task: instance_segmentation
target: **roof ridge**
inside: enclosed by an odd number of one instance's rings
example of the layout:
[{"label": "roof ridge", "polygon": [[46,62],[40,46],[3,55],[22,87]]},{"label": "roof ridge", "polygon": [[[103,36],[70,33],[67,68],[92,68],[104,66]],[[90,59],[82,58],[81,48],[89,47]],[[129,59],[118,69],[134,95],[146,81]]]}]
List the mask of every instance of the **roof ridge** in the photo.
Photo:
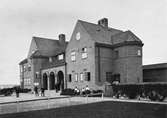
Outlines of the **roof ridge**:
[{"label": "roof ridge", "polygon": [[38,41],[38,39],[41,40],[39,39],[44,40],[50,40],[54,41],[58,41],[60,40],[49,38],[41,37],[33,36],[33,39],[37,39]]},{"label": "roof ridge", "polygon": [[93,25],[99,26],[100,28],[104,28],[103,29],[108,31],[113,30],[121,31],[123,30],[119,30],[111,27],[104,27],[100,25],[93,23],[85,21],[79,19],[78,21],[81,22],[87,23]]}]

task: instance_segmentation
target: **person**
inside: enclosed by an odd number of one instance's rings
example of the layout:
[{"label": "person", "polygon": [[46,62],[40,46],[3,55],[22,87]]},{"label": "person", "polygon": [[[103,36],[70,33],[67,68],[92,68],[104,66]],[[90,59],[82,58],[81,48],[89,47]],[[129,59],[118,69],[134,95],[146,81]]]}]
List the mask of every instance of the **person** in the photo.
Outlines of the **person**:
[{"label": "person", "polygon": [[16,93],[16,97],[19,97],[19,87],[16,87],[16,91],[15,89]]},{"label": "person", "polygon": [[41,96],[44,97],[45,95],[45,90],[42,86],[41,91]]},{"label": "person", "polygon": [[58,91],[58,83],[56,83],[55,86],[56,94]]},{"label": "person", "polygon": [[90,90],[88,86],[89,85],[86,85],[85,92],[86,94],[90,94]]},{"label": "person", "polygon": [[80,94],[80,90],[76,87],[78,86],[75,86],[74,91],[75,95],[79,95]]},{"label": "person", "polygon": [[85,95],[85,90],[84,86],[81,90],[81,94],[84,95]]},{"label": "person", "polygon": [[38,96],[38,89],[36,85],[34,88],[35,95]]}]

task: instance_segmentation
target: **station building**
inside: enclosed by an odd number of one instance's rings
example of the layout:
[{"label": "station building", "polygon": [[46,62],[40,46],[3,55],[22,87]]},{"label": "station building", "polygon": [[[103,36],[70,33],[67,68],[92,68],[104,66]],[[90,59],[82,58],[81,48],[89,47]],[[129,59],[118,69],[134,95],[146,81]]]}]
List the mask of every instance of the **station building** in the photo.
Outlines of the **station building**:
[{"label": "station building", "polygon": [[58,84],[60,89],[69,88],[73,88],[76,86],[80,89],[88,85],[90,89],[104,89],[105,85],[107,82],[111,83],[116,81],[122,83],[139,83],[143,81],[142,60],[142,48],[143,44],[141,40],[130,30],[124,31],[108,27],[108,18],[104,18],[99,20],[96,24],[87,22],[86,21],[78,20],[73,31],[70,41],[67,43],[65,40],[65,35],[59,35],[59,40],[52,40],[44,38],[33,37],[28,55],[26,59],[20,62],[20,71],[21,83],[22,87],[28,87],[27,81],[29,80],[29,87],[33,88],[34,85],[38,85],[39,87],[43,87],[50,90],[55,89],[55,85]]}]

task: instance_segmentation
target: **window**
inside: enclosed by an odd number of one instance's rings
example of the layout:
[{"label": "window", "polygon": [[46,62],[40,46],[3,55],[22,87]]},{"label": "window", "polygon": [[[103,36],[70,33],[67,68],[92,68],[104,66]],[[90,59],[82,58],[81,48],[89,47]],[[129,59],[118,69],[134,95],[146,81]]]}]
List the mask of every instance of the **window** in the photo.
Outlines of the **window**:
[{"label": "window", "polygon": [[59,54],[61,55],[58,55],[58,60],[63,60],[64,59],[64,55],[63,54]]},{"label": "window", "polygon": [[74,52],[71,52],[71,60],[74,61],[76,60],[76,52],[72,51]]},{"label": "window", "polygon": [[119,83],[120,81],[120,74],[114,74],[113,77],[114,77],[113,82],[114,84],[114,82]]},{"label": "window", "polygon": [[25,73],[26,69],[26,66],[25,65],[23,67]]},{"label": "window", "polygon": [[112,82],[113,81],[112,78],[113,80],[112,72],[106,72],[106,81],[108,82]]},{"label": "window", "polygon": [[84,79],[84,74],[82,73],[80,73],[80,80],[83,81]]},{"label": "window", "polygon": [[89,72],[85,72],[85,79],[86,81],[90,81],[91,79],[91,73]]},{"label": "window", "polygon": [[52,57],[49,57],[49,61],[51,64],[52,60]]},{"label": "window", "polygon": [[118,50],[114,51],[115,60],[116,59],[118,59],[119,55],[119,51]]},{"label": "window", "polygon": [[137,53],[138,56],[141,56],[141,50],[138,50]]},{"label": "window", "polygon": [[82,59],[83,59],[87,58],[87,48],[85,47],[86,48],[82,48]]},{"label": "window", "polygon": [[22,74],[23,70],[23,67],[21,65],[20,67],[20,71]]},{"label": "window", "polygon": [[69,74],[69,82],[72,82],[72,76],[73,75]]},{"label": "window", "polygon": [[31,71],[31,65],[28,65],[28,71]]},{"label": "window", "polygon": [[36,72],[35,74],[35,78],[38,79],[39,77],[39,72]]},{"label": "window", "polygon": [[31,84],[31,78],[29,78],[29,84]]},{"label": "window", "polygon": [[75,80],[77,83],[78,79],[78,74],[76,72],[75,76]]},{"label": "window", "polygon": [[81,38],[80,33],[79,31],[76,35],[76,40],[80,40],[80,36]]}]

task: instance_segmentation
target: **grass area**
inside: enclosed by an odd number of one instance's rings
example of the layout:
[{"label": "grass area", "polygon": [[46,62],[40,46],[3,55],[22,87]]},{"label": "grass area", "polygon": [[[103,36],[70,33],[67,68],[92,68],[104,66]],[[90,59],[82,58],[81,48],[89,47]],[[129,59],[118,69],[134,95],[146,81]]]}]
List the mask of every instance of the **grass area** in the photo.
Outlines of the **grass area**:
[{"label": "grass area", "polygon": [[0,115],[0,118],[167,118],[167,105],[163,104],[158,104],[138,103],[124,102],[108,101],[104,101],[106,102],[101,102],[88,104],[72,106],[65,107],[59,108],[50,109],[33,111],[24,112],[18,113],[6,114]]}]

